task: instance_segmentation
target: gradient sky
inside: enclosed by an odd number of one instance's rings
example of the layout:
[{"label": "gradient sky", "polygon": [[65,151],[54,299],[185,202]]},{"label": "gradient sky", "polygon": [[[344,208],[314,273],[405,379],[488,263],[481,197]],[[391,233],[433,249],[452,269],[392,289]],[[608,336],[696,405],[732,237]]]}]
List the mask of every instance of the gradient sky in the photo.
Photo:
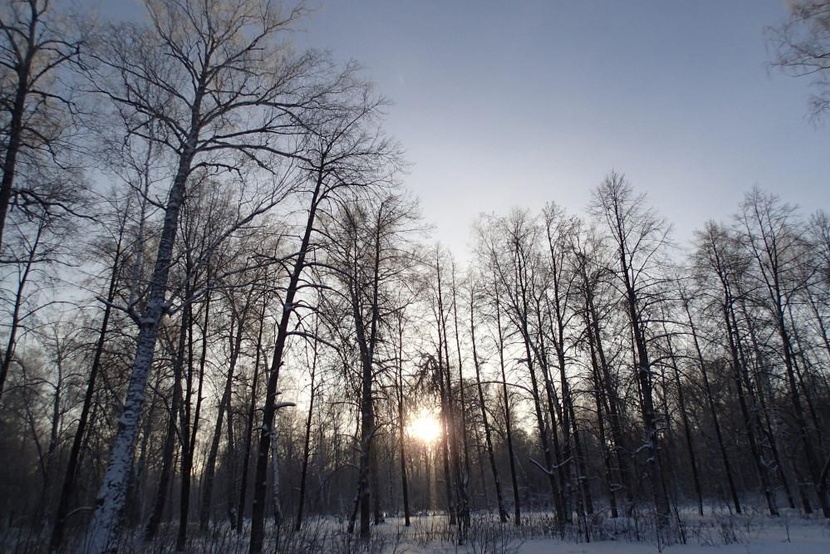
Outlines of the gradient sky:
[{"label": "gradient sky", "polygon": [[772,56],[765,42],[763,28],[783,21],[788,14],[783,0],[704,0],[668,2],[657,0],[464,0],[326,0],[306,22],[299,43],[332,50],[336,59],[360,61],[381,92],[392,100],[386,129],[402,143],[413,166],[405,182],[420,198],[425,218],[436,226],[435,238],[464,258],[472,221],[482,212],[504,214],[513,206],[537,209],[552,200],[577,213],[585,212],[592,190],[613,169],[625,174],[637,191],[647,193],[650,204],[674,224],[677,243],[685,244],[707,219],[725,220],[736,211],[744,193],[756,185],[810,211],[830,208],[830,122],[818,126],[809,118],[809,81],[788,77],[767,66]]}]

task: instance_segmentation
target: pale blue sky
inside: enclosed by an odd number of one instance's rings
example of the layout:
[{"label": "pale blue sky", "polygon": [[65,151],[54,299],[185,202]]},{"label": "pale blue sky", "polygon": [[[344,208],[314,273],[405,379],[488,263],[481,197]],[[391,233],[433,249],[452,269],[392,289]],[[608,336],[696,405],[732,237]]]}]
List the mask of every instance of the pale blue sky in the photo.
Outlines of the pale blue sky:
[{"label": "pale blue sky", "polygon": [[624,174],[676,228],[675,238],[683,244],[706,219],[725,219],[736,210],[743,193],[756,184],[807,210],[830,209],[830,125],[816,127],[808,116],[808,83],[771,70],[762,28],[783,21],[787,14],[783,0],[579,0],[454,1],[422,0],[326,0],[306,23],[299,42],[332,51],[338,60],[356,59],[394,104],[389,110],[387,130],[402,142],[413,165],[406,184],[420,197],[425,217],[437,226],[435,237],[463,256],[471,223],[479,212],[504,213],[512,206],[538,208],[551,199],[575,212],[584,213],[591,191],[612,168]]}]

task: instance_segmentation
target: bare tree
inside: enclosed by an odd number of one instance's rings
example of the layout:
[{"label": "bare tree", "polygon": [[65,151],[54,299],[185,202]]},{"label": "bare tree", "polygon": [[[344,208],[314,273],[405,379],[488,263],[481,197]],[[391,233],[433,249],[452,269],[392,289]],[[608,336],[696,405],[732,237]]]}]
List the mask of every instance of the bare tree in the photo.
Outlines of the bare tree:
[{"label": "bare tree", "polygon": [[359,197],[358,191],[370,191],[394,182],[401,167],[400,154],[396,144],[383,135],[377,124],[384,101],[373,94],[369,85],[356,77],[354,68],[347,68],[336,80],[329,92],[319,102],[329,102],[327,109],[319,109],[315,115],[304,121],[305,130],[304,151],[299,157],[302,174],[301,200],[305,216],[299,227],[299,243],[294,253],[279,261],[288,277],[281,298],[283,307],[277,326],[273,355],[268,373],[257,457],[252,517],[250,551],[254,554],[261,552],[264,539],[265,498],[267,486],[268,464],[277,402],[278,384],[290,331],[289,324],[293,316],[304,307],[297,292],[310,285],[305,281],[310,252],[317,247],[318,219],[320,213],[344,199]]},{"label": "bare tree", "polygon": [[319,316],[314,316],[312,336],[310,347],[311,353],[305,352],[307,364],[310,369],[309,380],[309,403],[306,417],[303,442],[302,464],[296,514],[294,526],[295,531],[301,531],[305,507],[307,490],[307,481],[311,451],[311,443],[313,431],[313,418],[317,407],[314,402],[319,402],[319,395],[320,381],[318,366],[321,365],[319,356],[320,342],[314,339],[319,335],[321,326]]},{"label": "bare tree", "polygon": [[504,502],[502,488],[494,451],[490,419],[488,415],[488,407],[485,400],[484,388],[482,382],[481,362],[476,344],[476,306],[480,301],[476,283],[471,277],[469,283],[469,317],[470,327],[471,353],[475,374],[475,380],[478,396],[479,408],[481,412],[482,424],[484,429],[485,445],[495,488],[499,518],[501,522],[505,522],[509,519]]},{"label": "bare tree", "polygon": [[559,439],[560,404],[551,375],[545,332],[541,325],[547,307],[542,305],[546,287],[544,266],[538,246],[543,241],[542,230],[527,211],[514,210],[508,217],[490,219],[480,229],[481,245],[486,261],[486,271],[492,273],[496,286],[495,292],[503,297],[504,314],[521,341],[519,362],[525,366],[530,379],[535,421],[543,457],[542,463],[532,458],[531,462],[544,474],[548,482],[558,521],[563,522],[571,515],[565,511],[566,502],[563,493],[562,478],[564,474]]},{"label": "bare tree", "polygon": [[3,243],[7,215],[14,198],[24,209],[28,203],[51,209],[70,208],[60,198],[41,194],[35,183],[16,183],[16,177],[22,167],[56,162],[67,148],[66,133],[70,126],[67,116],[70,110],[71,100],[64,90],[60,92],[56,75],[77,56],[81,42],[80,38],[71,38],[72,33],[50,0],[13,0],[0,7],[0,138],[0,155],[2,159],[2,180],[0,184],[0,247]]},{"label": "bare tree", "polygon": [[[801,278],[803,274],[802,268],[810,251],[804,237],[804,230],[794,216],[794,207],[782,203],[775,197],[755,189],[747,195],[738,218],[741,228],[742,243],[754,261],[755,275],[758,282],[759,304],[768,315],[779,340],[778,353],[783,365],[797,435],[804,453],[808,473],[815,487],[821,483],[821,459],[814,445],[822,443],[822,425],[815,420],[809,421],[807,412],[811,401],[810,389],[803,386],[803,378],[795,357],[797,332],[787,320],[797,294],[805,285]],[[830,518],[830,499],[817,488],[816,493],[825,518]]]},{"label": "bare tree", "polygon": [[649,480],[652,484],[656,510],[661,525],[668,524],[670,513],[669,500],[661,458],[658,418],[654,403],[654,376],[647,334],[649,327],[649,308],[655,301],[655,294],[663,277],[657,273],[661,253],[666,249],[670,227],[667,222],[646,206],[644,197],[635,195],[632,186],[622,175],[612,172],[595,191],[592,209],[597,218],[604,222],[616,249],[617,267],[615,274],[618,291],[625,304],[633,341],[635,369],[639,386],[641,412],[645,435],[643,445]]},{"label": "bare tree", "polygon": [[295,10],[282,15],[268,3],[236,0],[203,2],[162,0],[147,3],[150,24],[127,24],[109,27],[96,38],[96,48],[89,54],[87,77],[92,90],[108,100],[127,124],[127,131],[156,142],[170,161],[169,188],[163,204],[164,218],[149,288],[141,306],[128,306],[139,329],[128,391],[95,512],[81,551],[104,552],[115,549],[116,529],[125,500],[126,486],[159,325],[172,306],[167,289],[181,210],[190,189],[210,175],[244,177],[252,188],[251,196],[231,227],[239,227],[280,200],[286,192],[286,183],[280,179],[266,183],[244,168],[249,165],[268,170],[277,169],[274,156],[291,155],[295,147],[285,138],[304,109],[320,97],[319,81],[312,76],[324,63],[314,54],[293,55],[277,41],[300,13]]},{"label": "bare tree", "polygon": [[368,199],[351,205],[343,203],[334,213],[324,219],[323,231],[327,239],[324,265],[331,275],[332,282],[330,292],[336,292],[342,299],[341,307],[333,311],[337,320],[330,323],[335,326],[348,322],[350,327],[339,332],[347,337],[345,343],[356,345],[359,373],[351,379],[358,383],[360,431],[358,445],[359,459],[357,496],[359,504],[361,538],[368,538],[370,534],[370,511],[377,506],[380,492],[371,474],[376,469],[378,422],[377,406],[381,377],[391,369],[390,364],[384,360],[393,356],[391,352],[385,357],[379,352],[385,338],[394,332],[393,315],[403,307],[395,305],[398,298],[394,293],[411,262],[412,256],[407,252],[405,234],[413,227],[412,222],[415,217],[415,206],[403,197],[383,192],[377,199]]},{"label": "bare tree", "polygon": [[[502,312],[497,289],[493,297],[494,309],[494,321],[496,328],[496,346],[498,354],[501,383],[501,398],[504,410],[504,433],[506,438],[507,452],[510,470],[514,504],[514,525],[521,526],[521,517],[520,494],[517,475],[516,458],[514,450],[513,425],[513,420],[507,377],[505,357],[505,340],[501,316]],[[498,284],[494,281],[494,287],[498,289]]]},{"label": "bare tree", "polygon": [[741,515],[742,509],[738,494],[734,472],[727,450],[720,421],[723,416],[719,414],[714,400],[713,387],[710,381],[707,361],[704,357],[703,350],[701,346],[701,338],[691,311],[691,294],[687,281],[679,280],[678,285],[678,292],[682,308],[686,318],[690,338],[693,348],[693,357],[697,364],[703,381],[703,390],[706,401],[706,405],[712,418],[719,452],[726,476],[730,498],[736,513]]},{"label": "bare tree", "polygon": [[[53,273],[57,267],[68,267],[72,265],[72,242],[64,239],[77,228],[75,220],[51,213],[48,208],[34,206],[26,212],[16,212],[6,220],[6,244],[0,252],[0,280],[6,281],[6,287],[0,293],[0,308],[7,310],[7,317],[3,323],[7,334],[0,358],[0,397],[9,372],[15,360],[15,351],[18,343],[31,327],[37,313],[56,300],[42,294],[54,284]],[[41,187],[59,190],[61,186],[60,181],[70,175],[48,175],[36,170],[34,174],[27,173],[21,181],[41,180]]]},{"label": "bare tree", "polygon": [[765,31],[767,39],[774,49],[775,55],[772,65],[793,76],[810,78],[815,91],[811,99],[811,109],[814,115],[821,116],[830,108],[830,76],[827,72],[830,68],[830,3],[826,0],[792,0],[787,3],[791,13],[787,21],[777,26],[768,27]]},{"label": "bare tree", "polygon": [[[578,274],[574,269],[575,265],[569,241],[579,228],[579,220],[566,214],[563,209],[552,203],[546,206],[543,215],[548,254],[548,293],[544,299],[550,329],[549,333],[559,371],[562,406],[560,418],[562,430],[563,481],[567,490],[564,498],[569,499],[572,495],[570,491],[571,486],[572,465],[576,466],[576,483],[580,495],[583,514],[593,512],[591,496],[586,473],[585,458],[575,408],[575,403],[569,373],[569,366],[573,366],[574,335],[576,314],[575,305],[578,299],[576,283]],[[577,463],[571,464],[572,458]]]},{"label": "bare tree", "polygon": [[739,254],[734,239],[723,226],[710,222],[698,237],[699,245],[695,258],[698,270],[697,277],[703,285],[711,284],[712,300],[723,324],[722,332],[725,336],[726,346],[732,371],[732,377],[747,438],[750,446],[752,459],[771,515],[779,515],[771,474],[774,465],[766,456],[761,439],[763,435],[761,419],[749,381],[740,344],[742,339],[735,315],[735,305],[740,294],[736,281],[746,270],[748,263],[747,259]]},{"label": "bare tree", "polygon": [[617,499],[618,491],[622,491],[626,502],[624,508],[627,514],[633,507],[634,494],[630,472],[629,458],[630,454],[629,442],[623,430],[626,422],[624,391],[617,373],[612,366],[612,353],[606,342],[609,327],[615,329],[607,323],[613,320],[610,313],[615,309],[609,305],[609,278],[613,273],[607,261],[608,254],[598,233],[579,226],[571,236],[571,247],[573,255],[573,269],[577,276],[575,287],[582,305],[578,312],[585,330],[582,348],[587,351],[587,362],[591,369],[589,381],[594,394],[597,432],[601,444],[606,483],[612,517],[618,517],[619,509]]},{"label": "bare tree", "polygon": [[58,550],[62,543],[66,525],[66,520],[77,478],[77,472],[84,438],[87,434],[93,402],[97,389],[103,354],[110,328],[114,302],[124,277],[124,259],[128,249],[127,240],[127,223],[130,212],[131,198],[122,203],[117,200],[112,200],[112,207],[115,212],[116,224],[109,241],[96,253],[110,257],[109,277],[103,302],[103,308],[98,335],[90,364],[82,406],[73,440],[50,540],[50,550]]}]

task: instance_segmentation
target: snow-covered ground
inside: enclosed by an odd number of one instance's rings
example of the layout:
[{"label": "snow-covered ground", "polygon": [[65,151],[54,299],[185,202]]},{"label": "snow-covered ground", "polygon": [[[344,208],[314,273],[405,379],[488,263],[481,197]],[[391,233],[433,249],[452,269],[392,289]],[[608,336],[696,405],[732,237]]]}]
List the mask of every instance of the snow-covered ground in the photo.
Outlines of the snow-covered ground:
[{"label": "snow-covered ground", "polygon": [[[384,524],[372,527],[372,539],[364,542],[346,532],[345,520],[332,517],[308,518],[299,534],[288,521],[278,534],[272,526],[267,527],[266,551],[287,554],[323,553],[330,554],[696,554],[830,554],[830,521],[819,517],[805,518],[794,513],[775,518],[754,514],[749,515],[711,514],[702,518],[686,511],[670,530],[663,530],[658,534],[646,515],[633,519],[596,519],[588,524],[590,541],[586,540],[585,524],[561,529],[549,514],[523,514],[523,525],[518,527],[509,522],[501,524],[491,515],[476,515],[464,544],[458,545],[458,527],[449,525],[444,515],[423,515],[413,518],[411,527],[404,527],[402,518],[389,517]],[[201,537],[195,530],[186,550],[193,554],[246,554],[248,550],[247,531],[239,536],[228,525],[220,525]],[[174,552],[176,525],[165,527],[159,539],[150,544],[142,543],[140,531],[123,535],[119,551],[130,554]],[[0,552],[46,553],[46,537],[8,529],[0,533]],[[67,545],[66,553],[72,551],[72,545]]]},{"label": "snow-covered ground", "polygon": [[[801,520],[782,522],[765,519],[756,521],[750,528],[747,535],[738,538],[738,543],[724,544],[715,537],[706,538],[699,536],[688,537],[686,544],[676,544],[665,546],[661,551],[667,554],[830,554],[830,526],[827,521]],[[616,541],[603,541],[576,544],[559,542],[554,540],[531,540],[522,543],[517,554],[644,554],[659,553],[660,549],[655,543]]]},{"label": "snow-covered ground", "polygon": [[[674,544],[663,547],[662,552],[670,554],[830,554],[830,522],[823,520],[757,518],[746,521],[736,520],[736,535],[728,540],[738,541],[724,545],[724,539],[731,534],[728,530],[719,526],[702,526],[696,529],[692,525],[685,544]],[[554,552],[561,554],[647,554],[660,552],[657,544],[644,542],[599,541],[590,543],[570,544],[547,540],[528,540],[518,550],[518,554],[542,554]]]},{"label": "snow-covered ground", "polygon": [[[604,535],[604,539],[585,542],[584,537],[552,538],[516,537],[517,530],[511,526],[503,527],[495,522],[475,525],[467,544],[458,546],[446,536],[438,540],[427,540],[430,534],[439,532],[441,522],[416,519],[411,530],[401,530],[395,520],[387,522],[386,535],[393,529],[400,542],[382,549],[384,553],[405,554],[451,553],[494,554],[653,554],[830,554],[830,521],[821,519],[806,519],[799,517],[786,517],[774,518],[755,515],[751,516],[715,516],[704,518],[689,517],[684,523],[685,544],[681,539],[672,539],[673,544],[659,544],[655,538],[636,541],[631,537],[633,522],[605,520],[595,532]],[[412,541],[408,534],[424,536],[424,541]],[[531,520],[531,527],[538,531],[539,523]],[[606,535],[618,533],[618,538],[609,539]],[[648,531],[640,529],[644,536]]]}]

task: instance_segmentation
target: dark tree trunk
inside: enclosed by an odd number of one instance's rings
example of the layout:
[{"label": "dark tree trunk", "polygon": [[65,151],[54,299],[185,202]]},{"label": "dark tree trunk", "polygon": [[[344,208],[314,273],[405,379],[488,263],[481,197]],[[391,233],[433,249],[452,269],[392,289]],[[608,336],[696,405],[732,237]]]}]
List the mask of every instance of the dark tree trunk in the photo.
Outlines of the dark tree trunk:
[{"label": "dark tree trunk", "polygon": [[[7,137],[3,162],[3,175],[0,184],[0,247],[3,243],[5,223],[10,205],[16,171],[16,163],[23,141],[24,121],[26,117],[26,102],[30,92],[33,65],[35,56],[40,47],[36,42],[40,33],[38,27],[42,27],[40,19],[42,13],[32,2],[30,12],[31,16],[26,29],[27,33],[25,49],[18,54],[18,65],[12,71],[17,80],[8,126],[3,134]],[[0,395],[2,395],[5,372],[0,374]],[[14,28],[5,28],[7,33],[12,34]]]},{"label": "dark tree trunk", "polygon": [[62,542],[66,526],[66,519],[74,491],[81,451],[90,418],[90,414],[95,396],[98,377],[101,366],[101,362],[112,312],[112,307],[119,281],[118,277],[120,268],[124,228],[122,224],[119,234],[112,266],[109,284],[100,329],[91,364],[80,415],[73,439],[55,519],[55,523],[50,539],[50,551],[59,551]]},{"label": "dark tree trunk", "polygon": [[239,502],[237,512],[236,533],[241,535],[243,528],[243,523],[246,505],[246,500],[248,484],[250,458],[251,454],[257,399],[257,387],[258,383],[260,362],[263,346],[262,341],[265,322],[265,317],[266,301],[263,299],[263,305],[259,320],[259,325],[256,346],[256,351],[254,365],[254,373],[252,378],[251,393],[251,397],[246,420],[245,443],[243,458],[239,496]]},{"label": "dark tree trunk", "polygon": [[[442,430],[441,437],[441,450],[445,487],[447,502],[447,509],[449,525],[456,525],[457,521],[456,505],[454,501],[453,488],[453,474],[450,468],[450,449],[451,445],[450,441],[451,427],[450,421],[448,393],[446,389],[444,377],[442,373],[443,369],[440,362],[436,362],[433,371],[435,373],[434,378],[438,380],[440,398]],[[439,344],[439,351],[441,347]]]},{"label": "dark tree trunk", "polygon": [[599,318],[592,293],[588,292],[586,299],[587,315],[589,327],[588,336],[592,341],[599,368],[598,376],[601,382],[602,398],[608,403],[606,407],[618,472],[618,486],[623,490],[626,503],[624,508],[627,515],[634,508],[634,497],[630,479],[630,473],[628,461],[629,451],[623,430],[623,415],[620,411],[620,402],[617,396],[617,389],[615,381],[612,377],[605,353],[599,325]]},{"label": "dark tree trunk", "polygon": [[169,415],[162,455],[162,468],[151,514],[145,529],[144,538],[145,542],[151,542],[157,535],[164,511],[173,471],[175,446],[177,437],[177,427],[176,423],[178,419],[182,396],[182,371],[185,353],[187,331],[190,325],[185,311],[180,323],[178,344],[176,350],[173,366],[173,393],[169,408]]},{"label": "dark tree trunk", "polygon": [[610,514],[613,519],[619,517],[617,502],[617,490],[618,486],[615,482],[610,450],[607,445],[608,440],[605,428],[605,405],[606,401],[603,393],[604,387],[598,362],[592,333],[589,327],[587,333],[591,363],[594,396],[598,429],[598,437],[603,457],[603,463],[605,474],[605,484],[609,496]]},{"label": "dark tree trunk", "polygon": [[[736,331],[734,327],[729,304],[725,303],[723,307],[724,319],[729,346],[734,382],[752,455],[761,485],[762,491],[765,497],[770,515],[779,516],[774,494],[767,471],[768,464],[764,459],[755,434],[761,429],[761,422],[755,407],[751,413],[747,401],[743,382],[745,378],[742,360],[738,348],[740,338],[736,336]],[[725,302],[732,302],[727,290]]]},{"label": "dark tree trunk", "polygon": [[289,320],[295,309],[294,301],[306,263],[306,259],[314,226],[325,174],[321,169],[317,174],[305,228],[286,290],[282,312],[276,334],[274,353],[268,374],[262,424],[258,444],[251,526],[250,554],[261,554],[264,540],[264,517],[265,513],[268,472],[268,459],[270,452],[272,431],[276,413],[279,375],[283,362],[283,356],[287,340]]},{"label": "dark tree trunk", "polygon": [[[194,349],[193,323],[195,319],[190,316],[191,323],[188,335],[188,365],[187,383],[181,432],[183,436],[187,436],[186,441],[182,448],[181,475],[181,487],[179,521],[176,548],[178,552],[185,551],[187,544],[187,536],[190,508],[190,494],[192,482],[192,471],[195,458],[197,432],[199,428],[207,355],[208,332],[210,317],[210,293],[205,296],[201,351],[198,364],[194,365]],[[193,382],[194,366],[198,372],[196,390],[193,390]],[[196,398],[191,417],[191,407],[194,394]],[[210,286],[209,274],[205,286]],[[185,309],[190,310],[192,305],[188,304]]]},{"label": "dark tree trunk", "polygon": [[495,297],[496,319],[498,342],[499,365],[502,379],[501,383],[502,401],[504,405],[505,415],[505,430],[511,478],[511,483],[513,491],[514,507],[514,523],[517,527],[521,525],[520,494],[518,483],[515,461],[512,427],[512,422],[508,390],[508,384],[506,376],[506,366],[504,356],[505,345],[501,321],[501,315],[500,304],[497,291]]},{"label": "dark tree trunk", "polygon": [[681,299],[687,318],[690,332],[695,351],[696,358],[702,376],[708,409],[712,417],[719,451],[726,475],[730,497],[736,513],[741,514],[742,512],[732,468],[728,456],[717,410],[715,403],[706,365],[700,345],[696,329],[689,306],[688,298],[681,291]]},{"label": "dark tree trunk", "polygon": [[[458,404],[451,403],[450,412],[453,417],[453,447],[458,501],[459,529],[459,545],[465,544],[470,525],[470,506],[468,486],[470,471],[467,434],[465,389],[462,370],[462,360],[457,312],[457,287],[455,281],[455,266],[453,262],[451,277],[452,306],[458,367]],[[451,372],[450,368],[446,319],[442,317],[442,324],[444,331],[444,341],[447,383],[452,398]],[[438,278],[439,314],[443,314],[443,302],[440,272],[439,267]]]},{"label": "dark tree trunk", "polygon": [[405,418],[404,393],[403,370],[403,334],[402,315],[398,312],[397,329],[398,340],[397,345],[396,365],[398,426],[399,455],[400,459],[401,483],[404,511],[405,527],[411,526],[407,464],[407,452],[405,438],[405,431],[406,427]]},{"label": "dark tree trunk", "polygon": [[671,339],[672,338],[664,324],[664,330],[666,335],[669,363],[672,370],[673,378],[677,394],[677,399],[684,430],[684,437],[689,456],[690,467],[692,471],[693,482],[697,504],[698,512],[700,516],[704,516],[703,505],[703,496],[692,432],[689,420],[684,390],[680,377],[680,372],[677,363],[677,359]]},{"label": "dark tree trunk", "polygon": [[[215,477],[215,471],[225,413],[228,413],[228,426],[231,427],[230,416],[230,407],[234,376],[238,358],[241,351],[243,332],[247,314],[247,306],[241,313],[235,314],[236,332],[231,338],[231,347],[229,365],[222,397],[218,409],[212,440],[203,475],[202,493],[199,512],[199,528],[202,532],[207,530],[210,519],[213,489]],[[234,326],[232,321],[231,332]]]},{"label": "dark tree trunk", "polygon": [[[795,509],[796,505],[789,481],[785,473],[779,446],[779,434],[775,430],[772,410],[768,409],[768,400],[772,401],[772,392],[768,375],[760,362],[765,358],[757,336],[756,323],[749,312],[744,294],[739,294],[730,304],[733,325],[736,335],[738,353],[742,364],[745,391],[750,397],[752,406],[755,411],[753,415],[757,418],[758,431],[756,439],[762,454],[764,449],[769,450],[772,456],[773,465],[771,466],[783,488],[789,509]],[[746,353],[744,341],[738,336],[739,330],[739,322],[735,308],[735,304],[739,308],[744,321],[751,351],[751,356]],[[774,422],[780,425],[779,421]]]},{"label": "dark tree trunk", "polygon": [[318,354],[316,341],[313,347],[313,356],[310,370],[309,401],[308,413],[306,417],[303,447],[303,452],[299,491],[297,513],[295,523],[295,531],[300,531],[302,526],[305,502],[308,470],[310,455],[311,435],[313,431],[312,426],[316,396],[316,388],[317,384],[315,380],[317,369]]},{"label": "dark tree trunk", "polygon": [[187,330],[186,363],[185,385],[183,392],[183,402],[180,417],[179,433],[181,442],[180,463],[180,490],[178,527],[176,545],[176,552],[182,552],[186,548],[191,478],[193,460],[192,456],[194,451],[190,442],[194,438],[191,432],[191,416],[193,409],[193,396],[202,396],[194,390],[195,384],[193,379],[195,370],[193,347],[193,320],[192,307],[188,305],[184,309],[183,318],[187,319],[189,323]]},{"label": "dark tree trunk", "polygon": [[474,292],[471,290],[470,305],[470,332],[473,363],[475,371],[479,405],[481,413],[488,459],[493,478],[498,510],[499,518],[502,523],[506,522],[509,516],[505,508],[501,484],[494,451],[489,420],[481,378],[480,364],[478,358],[476,345],[475,316],[474,309],[475,303]]}]

